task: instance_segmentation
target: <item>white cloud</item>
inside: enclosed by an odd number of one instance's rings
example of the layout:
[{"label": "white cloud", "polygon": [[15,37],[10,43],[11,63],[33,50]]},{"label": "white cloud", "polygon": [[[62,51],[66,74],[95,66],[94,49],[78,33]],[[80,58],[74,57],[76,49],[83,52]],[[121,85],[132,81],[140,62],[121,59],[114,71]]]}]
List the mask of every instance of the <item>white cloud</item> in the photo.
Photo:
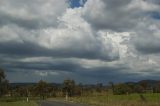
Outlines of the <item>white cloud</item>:
[{"label": "white cloud", "polygon": [[45,71],[35,71],[35,74],[42,77],[46,77],[50,75],[52,76],[56,76],[60,74],[57,72],[50,71],[46,70],[47,71],[43,70]]},{"label": "white cloud", "polygon": [[40,76],[44,77],[48,76],[48,72],[44,71],[43,72],[41,71],[35,71],[35,74]]},{"label": "white cloud", "polygon": [[81,6],[83,6],[87,0],[80,0],[79,2]]},{"label": "white cloud", "polygon": [[[41,63],[42,70],[35,71],[36,75],[47,77],[51,75],[57,76],[59,75],[58,71],[45,70],[47,66],[51,64],[58,69],[61,69],[69,75],[71,70],[73,75],[80,74],[80,70],[84,68],[86,72],[91,69],[95,71],[102,69],[105,72],[112,70],[119,72],[130,73],[139,73],[147,75],[152,74],[155,72],[160,72],[159,62],[160,44],[159,42],[160,38],[160,23],[159,19],[155,19],[152,15],[157,12],[160,8],[159,4],[146,0],[87,0],[84,5],[84,0],[80,0],[82,7],[76,8],[69,8],[68,3],[64,0],[15,0],[0,0],[0,57],[3,57],[4,64],[16,68],[11,64],[21,64],[17,62],[21,62],[24,63],[24,68],[34,68]],[[34,66],[27,66],[25,63],[38,63]],[[67,61],[69,61],[66,67],[59,67]],[[67,68],[73,65],[75,65],[72,70]],[[57,65],[56,62],[60,62]],[[154,70],[152,72],[148,70]]]}]

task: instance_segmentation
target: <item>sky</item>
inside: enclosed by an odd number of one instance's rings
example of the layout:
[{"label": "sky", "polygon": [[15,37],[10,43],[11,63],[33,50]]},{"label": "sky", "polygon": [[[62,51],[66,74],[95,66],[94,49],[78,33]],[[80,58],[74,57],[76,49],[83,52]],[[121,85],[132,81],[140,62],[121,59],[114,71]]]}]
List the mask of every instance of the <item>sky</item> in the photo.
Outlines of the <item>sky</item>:
[{"label": "sky", "polygon": [[79,83],[97,83],[101,82],[106,84],[110,81],[118,82],[131,81],[136,81],[146,79],[152,79],[159,80],[160,76],[160,4],[159,0],[0,0],[0,65],[5,71],[7,79],[11,82],[36,82],[42,79],[48,82],[55,82],[60,83],[65,79],[73,79]]}]

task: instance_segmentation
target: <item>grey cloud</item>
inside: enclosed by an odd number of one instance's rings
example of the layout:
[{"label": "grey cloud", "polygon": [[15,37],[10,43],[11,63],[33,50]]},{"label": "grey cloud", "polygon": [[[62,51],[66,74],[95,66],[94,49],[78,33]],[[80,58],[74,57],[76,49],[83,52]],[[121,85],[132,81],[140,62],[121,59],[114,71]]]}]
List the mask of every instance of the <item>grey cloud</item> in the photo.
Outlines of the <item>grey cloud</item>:
[{"label": "grey cloud", "polygon": [[[36,62],[24,62],[18,61],[16,57],[15,57],[13,62],[11,61],[9,62],[4,59],[1,65],[6,71],[7,75],[8,75],[7,78],[12,81],[15,82],[19,80],[20,81],[29,81],[33,82],[43,78],[45,80],[51,82],[61,82],[66,78],[72,78],[78,82],[90,83],[94,83],[98,82],[107,83],[110,81],[118,82],[125,81],[134,81],[143,79],[148,78],[153,78],[156,79],[157,77],[155,78],[156,74],[157,71],[153,72],[155,70],[153,69],[152,69],[152,73],[149,75],[143,76],[143,74],[140,74],[139,71],[132,73],[133,69],[131,69],[125,64],[109,66],[92,67],[90,68],[82,67],[84,66],[78,63],[80,62],[71,59],[71,60],[66,59],[62,60],[52,58],[53,61],[47,62],[42,61]],[[34,75],[37,71],[42,73],[47,72],[47,76],[40,76]],[[53,72],[60,73],[54,76],[48,72]],[[17,79],[11,76],[15,74],[17,77]],[[24,77],[23,78],[18,75],[24,75]],[[136,67],[135,70],[137,70]]]},{"label": "grey cloud", "polygon": [[[1,34],[5,34],[5,37],[4,35],[0,35],[3,39],[7,39],[7,41],[1,41],[0,44],[0,53],[2,54],[6,54],[12,56],[16,56],[14,55],[21,56],[45,56],[62,57],[66,57],[70,58],[73,57],[80,58],[95,59],[99,59],[103,60],[110,61],[118,60],[119,58],[118,48],[113,46],[111,41],[105,44],[100,40],[93,35],[97,35],[92,33],[89,26],[87,30],[85,24],[82,24],[82,28],[74,28],[77,30],[72,30],[66,27],[64,28],[66,29],[56,28],[53,26],[48,29],[52,29],[52,31],[48,36],[45,32],[44,34],[42,28],[40,27],[44,27],[44,29],[49,25],[54,25],[58,20],[57,18],[62,15],[65,11],[67,4],[65,4],[67,2],[56,0],[54,1],[50,0],[46,2],[42,0],[36,1],[31,0],[27,1],[23,0],[22,1],[18,0],[12,1],[7,0],[3,0],[1,4],[3,8],[1,9],[0,10],[0,17],[1,21],[0,22],[1,26],[6,26],[4,27],[0,27],[3,29]],[[65,22],[70,20],[65,20],[64,22],[60,22],[56,25],[60,25],[68,22]],[[64,13],[67,14],[71,19],[70,13]],[[44,44],[50,45],[47,47]],[[56,2],[56,6],[51,6],[55,4]],[[78,23],[82,22],[80,21],[78,20]],[[21,41],[19,42],[15,41],[17,40]],[[63,6],[64,5],[64,7],[60,7],[58,6]],[[9,8],[11,11],[8,12]],[[47,6],[49,8],[46,10]],[[82,20],[80,16],[79,18]],[[71,24],[73,23],[68,23]],[[16,25],[11,25],[14,24]],[[27,30],[30,29],[32,30]],[[44,40],[47,39],[49,40]]]},{"label": "grey cloud", "polygon": [[[77,81],[75,82],[93,83],[101,82],[105,84],[107,84],[109,81],[120,82],[128,80],[126,81],[131,81],[140,80],[144,78],[153,78],[154,74],[149,76],[141,76],[141,74],[137,73],[131,73],[124,71],[129,69],[126,67],[118,67],[118,68],[106,66],[106,67],[89,68],[85,68],[78,64],[73,63],[70,61],[67,63],[63,61],[59,62],[58,61],[56,62],[49,64],[51,65],[47,64],[46,65],[39,63],[29,63],[28,65],[23,63],[22,66],[22,67],[17,66],[17,69],[12,67],[7,73],[12,73],[12,72],[20,74],[21,73],[25,74],[26,75],[30,75],[30,80],[31,78],[34,82],[33,78],[34,79],[39,76],[33,76],[32,76],[37,70],[40,72],[55,72],[60,73],[60,74],[53,77],[51,74],[46,74],[48,75],[43,77],[41,76],[40,75],[39,77],[44,79],[50,82],[54,81],[55,82],[63,81],[66,78],[72,78]],[[14,71],[13,69],[20,70],[18,71]],[[22,81],[26,79],[21,78],[22,80]]]},{"label": "grey cloud", "polygon": [[[84,11],[85,11],[83,15],[86,20],[90,23],[91,23],[94,28],[99,29],[108,29],[116,31],[127,31],[134,27],[136,24],[140,16],[139,10],[137,13],[137,11],[132,9],[132,10],[127,7],[130,4],[131,0],[96,0],[99,1],[99,6],[95,4],[94,3],[92,0],[89,0],[87,5],[87,2],[84,9]],[[96,5],[93,7],[86,7],[89,5]],[[93,8],[96,11],[91,12]]]},{"label": "grey cloud", "polygon": [[[104,60],[111,61],[119,59],[119,57],[118,55],[113,53],[111,57],[111,55],[103,54],[102,51],[98,51],[104,48],[93,48],[95,49],[91,50],[92,51],[83,49],[77,50],[75,50],[73,49],[77,47],[73,47],[72,49],[65,50],[67,49],[49,49],[32,42],[27,41],[19,42],[10,41],[8,42],[0,42],[0,54],[4,54],[10,56],[21,56],[25,57],[30,56],[28,57],[40,56],[44,56],[61,57],[66,57],[70,58],[73,57],[82,58],[95,59],[99,59]],[[78,44],[77,46],[79,46]]]},{"label": "grey cloud", "polygon": [[22,19],[18,17],[14,16],[11,16],[7,14],[0,12],[0,26],[2,27],[6,25],[14,24],[20,26],[18,27],[23,27],[29,29],[36,29],[42,27],[41,24],[42,26],[42,22],[40,19],[39,21],[36,19]]},{"label": "grey cloud", "polygon": [[[18,27],[23,27],[29,29],[37,29],[51,27],[56,27],[58,24],[58,17],[62,15],[68,7],[67,2],[66,2],[62,0],[53,0],[55,1],[50,0],[46,1],[40,0],[12,0],[14,1],[6,0],[2,0],[0,4],[0,6],[3,8],[0,8],[0,26],[11,24],[14,24],[20,26]],[[53,4],[57,3],[56,4],[56,5]],[[55,6],[52,6],[53,5]]]},{"label": "grey cloud", "polygon": [[[160,42],[159,34],[159,30],[156,29],[152,30],[148,28],[150,27],[148,24],[148,27],[146,27],[140,30],[143,30],[141,31],[136,33],[135,37],[133,37],[131,44],[133,41],[133,45],[134,45],[136,50],[141,53],[144,54],[153,54],[160,53],[160,44],[159,40]],[[156,28],[158,28],[158,27],[155,23]]]},{"label": "grey cloud", "polygon": [[[150,15],[157,11],[145,5],[142,9],[139,4],[136,4],[138,0],[88,0],[86,2],[81,8],[72,9],[67,7],[65,0],[46,0],[48,1],[40,0],[1,0],[0,3],[0,24],[0,57],[1,59],[0,64],[6,71],[8,79],[15,82],[18,81],[36,81],[43,77],[35,73],[48,73],[43,78],[48,81],[58,82],[63,80],[64,78],[69,77],[73,78],[78,81],[91,83],[100,82],[106,83],[109,81],[116,81],[137,80],[145,78],[158,78],[156,74],[159,72],[159,67],[152,64],[160,64],[155,58],[158,58],[157,54],[160,53],[159,32],[159,20],[152,17]],[[26,61],[21,61],[30,58],[35,58],[48,57],[46,60],[36,61],[32,60]],[[159,2],[146,0],[146,2],[154,4]],[[51,72],[55,72],[59,73],[54,76],[49,74]],[[133,1],[136,1],[132,8],[127,7],[133,3]],[[133,38],[130,31],[136,34]],[[148,73],[147,75],[143,74],[143,70],[148,70],[144,73]],[[86,59],[86,64],[80,61]],[[144,54],[152,54],[152,56],[146,55]],[[151,68],[153,72],[149,72]],[[120,33],[119,31],[127,33]],[[151,63],[147,62],[150,60]]]},{"label": "grey cloud", "polygon": [[[97,30],[106,30],[106,29],[115,31],[116,32],[130,32],[135,31],[135,27],[137,27],[142,20],[148,17],[150,11],[151,12],[158,12],[159,8],[159,6],[154,2],[156,1],[142,0],[144,1],[132,0],[99,0],[91,1],[93,0],[88,0],[83,9],[83,15],[84,19],[88,21],[92,26],[94,28]],[[98,4],[100,5],[97,5]]]},{"label": "grey cloud", "polygon": [[133,0],[117,0],[119,1],[115,0],[101,0],[106,4],[106,8],[111,9],[118,9],[123,8],[131,2]]},{"label": "grey cloud", "polygon": [[19,70],[17,69],[31,70],[31,71],[28,72],[32,72],[32,70],[46,71],[48,70],[65,71],[70,72],[74,72],[78,69],[83,69],[79,64],[71,62],[72,61],[66,61],[68,62],[64,61],[54,61],[52,62],[44,62],[46,63],[40,62],[22,62],[6,63],[2,64],[2,66],[9,72],[13,70],[11,69],[15,69]]},{"label": "grey cloud", "polygon": [[156,4],[157,6],[157,4],[160,5],[160,1],[158,0],[143,0],[145,1]]},{"label": "grey cloud", "polygon": [[[32,74],[32,75],[36,72],[34,71],[45,72],[52,72],[56,71],[56,72],[61,74],[59,75],[57,75],[58,79],[51,78],[52,75],[49,74],[46,78],[46,80],[52,81],[52,80],[56,81],[56,82],[60,80],[60,79],[63,80],[67,77],[72,78],[79,82],[86,80],[86,82],[91,83],[101,82],[106,83],[110,81],[122,81],[126,80],[131,77],[135,75],[136,74],[130,74],[123,71],[128,69],[128,68],[124,66],[118,67],[110,67],[110,66],[91,68],[85,68],[83,67],[79,64],[73,61],[61,61],[57,60],[59,61],[48,62],[46,63],[40,62],[34,63],[36,62],[16,62],[8,64],[3,64],[2,66],[7,70],[6,72],[10,74],[13,73],[17,73],[17,75],[21,73],[21,74],[23,73],[25,75]],[[61,78],[59,78],[60,76],[64,76],[66,77]],[[34,77],[29,77],[32,79],[34,79]],[[69,73],[66,75],[65,74],[65,73]],[[90,79],[88,82],[87,79]],[[24,80],[23,78],[20,79]],[[17,77],[19,77],[18,75]],[[10,79],[12,79],[11,77]],[[45,80],[45,77],[44,78]]]},{"label": "grey cloud", "polygon": [[160,44],[159,39],[154,39],[156,40],[151,39],[150,40],[142,41],[139,42],[135,44],[137,50],[142,53],[145,54],[151,54],[160,53]]}]

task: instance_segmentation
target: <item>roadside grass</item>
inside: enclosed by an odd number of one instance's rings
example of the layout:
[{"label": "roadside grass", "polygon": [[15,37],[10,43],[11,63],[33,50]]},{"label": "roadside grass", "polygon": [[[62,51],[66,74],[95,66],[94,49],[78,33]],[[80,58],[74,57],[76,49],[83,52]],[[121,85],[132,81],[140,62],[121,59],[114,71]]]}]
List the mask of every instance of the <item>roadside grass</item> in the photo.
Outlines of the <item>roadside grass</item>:
[{"label": "roadside grass", "polygon": [[0,102],[0,106],[38,106],[36,102],[34,101],[28,101],[30,102],[22,101],[17,101],[15,102]]},{"label": "roadside grass", "polygon": [[29,102],[27,102],[26,97],[1,97],[0,100],[0,106],[38,106],[37,101],[40,99],[36,97],[31,97],[29,98]]},{"label": "roadside grass", "polygon": [[[160,94],[158,93],[149,93],[147,94],[142,94],[140,97],[140,94],[136,94],[124,95],[111,95],[111,94],[103,96],[101,95],[88,96],[74,97],[70,98],[69,101],[72,101],[78,103],[87,104],[93,106],[160,106]],[[142,97],[143,95],[143,99]]]}]

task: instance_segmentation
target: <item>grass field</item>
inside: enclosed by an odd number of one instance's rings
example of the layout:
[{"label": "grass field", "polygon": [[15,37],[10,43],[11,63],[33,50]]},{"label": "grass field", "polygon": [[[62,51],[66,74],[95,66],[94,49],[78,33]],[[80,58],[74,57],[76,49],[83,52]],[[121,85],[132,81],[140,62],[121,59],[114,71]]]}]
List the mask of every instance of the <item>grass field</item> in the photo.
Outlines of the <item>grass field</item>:
[{"label": "grass field", "polygon": [[0,106],[38,106],[36,102],[32,101],[28,102],[22,101],[19,101],[15,102],[0,102]]},{"label": "grass field", "polygon": [[26,101],[26,97],[1,97],[0,100],[0,106],[38,106],[36,102],[38,99],[39,98],[29,98],[29,102]]},{"label": "grass field", "polygon": [[73,101],[79,103],[88,104],[92,106],[160,106],[160,94],[143,94],[143,97],[138,94],[132,94],[130,95],[113,95],[99,96],[101,95],[93,96],[77,97],[70,98],[70,101]]},{"label": "grass field", "polygon": [[[149,93],[147,94],[142,94],[140,97],[140,94],[121,95],[114,95],[110,94],[98,95],[99,94],[95,95],[85,96],[75,97],[69,98],[69,102],[70,101],[78,103],[87,104],[90,106],[160,106],[160,94],[156,93]],[[35,102],[39,99],[37,98],[30,98],[30,102],[26,102],[26,98],[1,98],[0,101],[0,106],[37,106],[39,105]],[[47,100],[58,100],[62,101],[66,99],[61,97],[59,98],[51,98]]]}]

